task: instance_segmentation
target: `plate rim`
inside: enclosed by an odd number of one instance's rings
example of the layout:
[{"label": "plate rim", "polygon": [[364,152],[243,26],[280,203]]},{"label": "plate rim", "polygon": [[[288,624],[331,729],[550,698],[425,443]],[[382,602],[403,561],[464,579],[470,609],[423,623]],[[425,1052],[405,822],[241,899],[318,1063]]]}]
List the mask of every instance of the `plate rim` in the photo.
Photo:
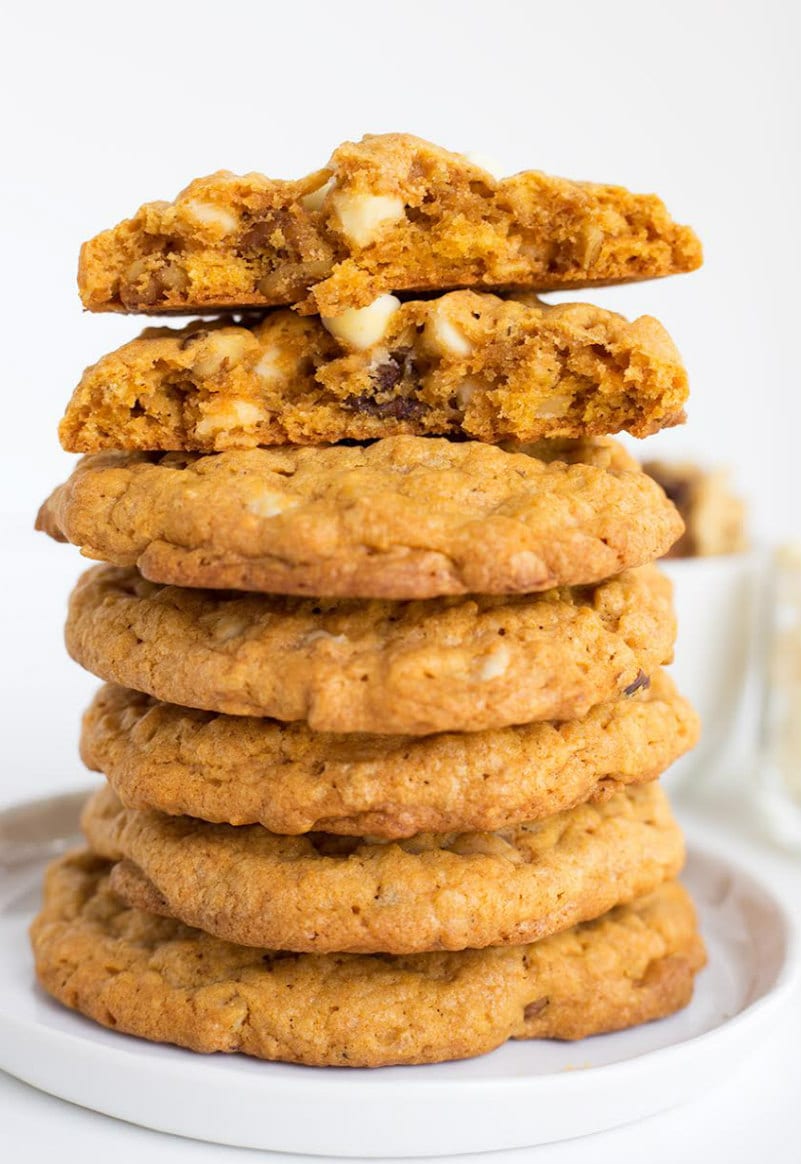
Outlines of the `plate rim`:
[{"label": "plate rim", "polygon": [[[595,1087],[606,1091],[633,1078],[640,1087],[647,1087],[662,1070],[669,1072],[675,1059],[694,1054],[694,1061],[719,1053],[721,1041],[740,1047],[749,1030],[782,1006],[801,978],[801,929],[782,896],[756,871],[754,859],[745,853],[733,857],[690,822],[684,822],[689,860],[694,855],[715,871],[733,876],[752,900],[770,905],[772,924],[780,941],[779,962],[771,978],[743,1008],[710,1029],[611,1063],[557,1070],[542,1074],[479,1075],[462,1078],[429,1077],[426,1073],[392,1068],[392,1077],[382,1070],[342,1068],[336,1070],[309,1068],[294,1064],[272,1064],[282,1070],[265,1077],[249,1071],[238,1073],[235,1083],[242,1101],[268,1095],[271,1102],[301,1102],[318,1093],[324,1077],[327,1101],[337,1102],[358,1090],[361,1100],[399,1105],[399,1113],[410,1105],[474,1100],[479,1092],[488,1102],[515,1101],[523,1091],[532,1103],[558,1097],[561,1102]],[[137,1063],[127,1040],[152,1046],[134,1035],[116,1043],[98,1044],[80,1030],[59,1029],[14,1015],[0,1005],[0,1023],[13,1037],[33,1037],[62,1057],[79,1055],[84,1064],[101,1062],[110,1071],[156,1070],[161,1078],[179,1080],[183,1088],[209,1075],[209,1070],[224,1070],[228,1056],[197,1055],[169,1043],[152,1045],[155,1049],[182,1050],[182,1056],[165,1056],[156,1063],[144,1058]],[[119,1114],[62,1093],[59,1097],[119,1119],[190,1137],[185,1125],[171,1127]],[[80,793],[75,791],[9,806],[13,809],[76,799]],[[60,1095],[45,1084],[34,1082],[8,1064],[13,1055],[2,1055],[0,1066],[43,1091]],[[195,1137],[211,1142],[256,1146],[241,1139],[213,1139],[199,1130]],[[663,1110],[684,1100],[667,1095],[664,1102],[649,1111]],[[28,863],[31,875],[51,858],[44,855]],[[314,1150],[273,1144],[271,1150],[302,1153]],[[50,1005],[59,1006],[34,982],[32,986]],[[430,1147],[416,1154],[444,1155],[448,1153]],[[331,1148],[331,1156],[347,1154]],[[607,1127],[624,1122],[617,1117]],[[522,1140],[507,1146],[526,1146]],[[9,810],[1,809],[0,822]]]}]

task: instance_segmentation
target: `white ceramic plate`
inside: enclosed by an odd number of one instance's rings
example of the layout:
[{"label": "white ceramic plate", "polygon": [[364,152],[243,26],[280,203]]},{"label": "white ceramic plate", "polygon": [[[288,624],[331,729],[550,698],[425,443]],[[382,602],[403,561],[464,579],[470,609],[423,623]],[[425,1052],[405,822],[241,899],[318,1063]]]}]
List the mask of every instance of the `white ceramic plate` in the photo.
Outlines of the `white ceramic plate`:
[{"label": "white ceramic plate", "polygon": [[694,1001],[682,1014],[640,1028],[570,1044],[511,1042],[488,1056],[459,1063],[371,1071],[334,1068],[324,1070],[265,1063],[239,1056],[203,1056],[104,1030],[53,1002],[35,986],[25,929],[37,907],[42,869],[47,857],[75,832],[79,795],[30,804],[0,816],[0,1067],[43,1090],[83,1106],[153,1129],[230,1145],[332,1156],[399,1156],[444,1155],[528,1146],[586,1134],[642,1118],[700,1093],[731,1069],[778,1020],[798,972],[797,943],[791,921],[770,891],[742,869],[705,850],[691,849],[685,880],[697,900],[711,965],[699,977]]},{"label": "white ceramic plate", "polygon": [[678,629],[674,665],[669,669],[679,689],[700,715],[702,730],[700,743],[665,773],[664,784],[669,792],[714,784],[717,777],[727,780],[734,757],[741,759],[743,749],[755,747],[756,714],[740,715],[754,674],[760,615],[760,590],[766,559],[760,550],[744,553],[693,558],[665,559],[658,564],[673,583]]}]

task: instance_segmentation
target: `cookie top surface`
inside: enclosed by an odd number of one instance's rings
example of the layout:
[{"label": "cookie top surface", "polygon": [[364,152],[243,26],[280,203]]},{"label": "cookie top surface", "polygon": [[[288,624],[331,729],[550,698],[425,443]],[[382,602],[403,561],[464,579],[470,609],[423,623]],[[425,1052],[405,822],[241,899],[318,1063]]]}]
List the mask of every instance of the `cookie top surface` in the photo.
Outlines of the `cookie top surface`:
[{"label": "cookie top surface", "polygon": [[682,532],[681,520],[659,486],[638,469],[607,468],[607,445],[582,442],[575,463],[551,461],[474,442],[399,436],[368,445],[313,448],[278,447],[207,455],[108,452],[83,458],[68,481],[54,492],[39,513],[38,528],[79,545],[86,555],[123,566],[136,565],[149,580],[175,585],[345,597],[419,598],[468,593],[507,594],[593,583],[662,555]]},{"label": "cookie top surface", "polygon": [[63,446],[73,452],[98,452],[106,449],[216,451],[267,445],[334,443],[343,439],[366,440],[389,435],[453,435],[492,442],[593,436],[626,430],[640,437],[682,421],[689,387],[679,353],[660,323],[647,316],[630,323],[620,315],[581,303],[548,305],[531,296],[514,300],[466,290],[402,304],[390,295],[327,326],[318,318],[278,309],[257,320],[225,318],[175,329],[154,327],[86,369],[59,428]]},{"label": "cookie top surface", "polygon": [[241,1052],[262,1058],[316,1065],[363,1066],[433,1062],[485,1053],[510,1038],[577,1038],[662,1017],[690,1001],[694,973],[704,964],[704,953],[690,900],[680,884],[668,883],[651,895],[614,910],[600,919],[528,946],[398,957],[385,956],[282,954],[232,945],[174,921],[126,907],[109,887],[109,864],[86,852],[60,858],[48,871],[43,908],[31,931],[37,975],[44,988],[66,1005],[120,1031],[205,1052]]},{"label": "cookie top surface", "polygon": [[234,827],[124,808],[110,787],[104,786],[89,798],[81,824],[92,850],[120,863],[111,880],[115,891],[135,905],[176,918],[225,939],[246,945],[310,952],[413,953],[441,949],[452,950],[535,941],[647,893],[679,873],[683,860],[683,841],[660,786],[654,783],[622,791],[603,804],[582,805],[539,822],[527,822],[494,832],[423,834],[395,842],[318,833],[290,837],[270,833],[259,825]]},{"label": "cookie top surface", "polygon": [[89,240],[81,250],[78,284],[84,306],[94,311],[199,313],[230,308],[296,304],[308,312],[337,317],[350,308],[364,306],[384,292],[441,290],[457,287],[515,287],[537,290],[579,287],[663,276],[696,269],[702,261],[700,244],[690,228],[674,224],[658,197],[632,193],[620,187],[564,180],[531,170],[500,180],[466,158],[406,134],[386,134],[339,146],[324,169],[295,181],[273,180],[256,173],[240,176],[224,171],[194,181],[172,202],[148,202],[131,218]]},{"label": "cookie top surface", "polygon": [[310,731],[304,723],[284,724],[271,719],[226,716],[163,703],[129,689],[108,685],[100,689],[84,717],[80,751],[87,765],[104,773],[125,806],[235,825],[260,824],[274,833],[300,834],[312,831],[396,839],[424,832],[496,830],[520,821],[544,818],[587,800],[603,801],[625,785],[653,780],[698,740],[698,719],[665,672],[657,671],[647,689],[595,708],[582,720],[537,723],[478,733],[445,733],[426,737],[330,734]]},{"label": "cookie top surface", "polygon": [[74,659],[100,677],[177,704],[240,715],[270,716],[286,721],[305,720],[314,731],[423,735],[441,731],[474,731],[543,719],[570,719],[585,715],[594,705],[637,690],[657,667],[671,660],[675,631],[670,582],[653,566],[643,567],[593,587],[506,598],[435,599],[410,603],[310,599],[196,590],[147,583],[135,570],[98,565],[82,576],[71,596],[66,632],[67,647]]}]

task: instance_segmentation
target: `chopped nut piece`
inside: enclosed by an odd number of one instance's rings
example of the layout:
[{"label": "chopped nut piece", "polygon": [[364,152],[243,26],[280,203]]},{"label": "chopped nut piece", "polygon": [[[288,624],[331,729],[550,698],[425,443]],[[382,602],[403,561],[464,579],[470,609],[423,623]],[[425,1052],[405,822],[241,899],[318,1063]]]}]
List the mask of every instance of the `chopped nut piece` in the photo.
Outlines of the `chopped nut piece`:
[{"label": "chopped nut piece", "polygon": [[623,695],[628,697],[633,695],[638,691],[648,689],[650,685],[650,678],[641,668],[634,681],[623,690]]},{"label": "chopped nut piece", "polygon": [[549,999],[546,997],[542,997],[526,1005],[523,1018],[525,1022],[530,1022],[538,1016],[546,1009],[549,1004]]}]

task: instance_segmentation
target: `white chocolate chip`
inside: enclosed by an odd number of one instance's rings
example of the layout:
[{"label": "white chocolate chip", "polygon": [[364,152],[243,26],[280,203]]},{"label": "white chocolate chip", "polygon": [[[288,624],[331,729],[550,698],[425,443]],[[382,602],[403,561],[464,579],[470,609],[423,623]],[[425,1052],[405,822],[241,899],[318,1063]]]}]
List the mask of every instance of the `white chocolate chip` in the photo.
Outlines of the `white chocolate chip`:
[{"label": "white chocolate chip", "polygon": [[335,175],[332,174],[320,187],[300,198],[300,202],[303,207],[310,211],[320,211],[326,196],[334,186],[336,181]]},{"label": "white chocolate chip", "polygon": [[236,398],[215,404],[211,404],[206,408],[204,416],[195,426],[195,431],[198,436],[204,436],[213,435],[218,432],[258,424],[263,418],[263,411],[253,402]]},{"label": "white chocolate chip", "polygon": [[393,295],[383,294],[364,308],[351,308],[336,317],[321,316],[322,323],[332,336],[356,350],[364,350],[372,346],[383,338],[390,320],[400,307],[400,301]]},{"label": "white chocolate chip", "polygon": [[504,171],[502,166],[495,159],[488,155],[478,152],[469,152],[464,155],[467,160],[475,166],[484,170],[497,181],[503,180],[504,175]]},{"label": "white chocolate chip", "polygon": [[275,349],[265,351],[265,352],[254,367],[254,373],[267,383],[273,383],[283,378],[281,366],[281,353]]},{"label": "white chocolate chip", "polygon": [[365,193],[338,191],[332,197],[332,204],[342,232],[351,243],[359,247],[367,246],[376,240],[388,225],[403,218],[405,214],[405,205],[402,199],[395,195],[377,195]]},{"label": "white chocolate chip", "polygon": [[198,224],[217,227],[223,235],[229,234],[236,230],[239,224],[238,218],[228,209],[215,203],[192,199],[184,204],[184,209],[187,215]]},{"label": "white chocolate chip", "polygon": [[232,639],[240,636],[248,629],[249,623],[247,619],[232,614],[228,614],[220,618],[217,622],[214,628],[214,637],[219,642],[226,642]]},{"label": "white chocolate chip", "polygon": [[196,350],[197,354],[192,365],[194,371],[201,376],[212,376],[221,371],[224,365],[230,366],[240,361],[248,349],[256,342],[251,334],[245,330],[237,328],[226,331],[211,331],[205,340],[198,344]]},{"label": "white chocolate chip", "polygon": [[476,392],[481,386],[477,380],[468,378],[463,381],[456,390],[456,400],[460,408],[465,409],[468,407]]},{"label": "white chocolate chip", "polygon": [[425,339],[429,347],[439,354],[462,356],[466,356],[472,353],[472,345],[468,339],[443,313],[441,309],[433,311],[425,326]]},{"label": "white chocolate chip", "polygon": [[239,399],[234,399],[230,401],[230,406],[232,413],[236,419],[237,423],[241,426],[258,423],[262,419],[263,415],[262,411],[257,405],[250,401]]},{"label": "white chocolate chip", "polygon": [[319,640],[337,643],[345,643],[350,642],[345,634],[334,635],[321,629],[310,632],[304,636],[303,643],[308,644]]},{"label": "white chocolate chip", "polygon": [[569,395],[563,394],[553,394],[535,409],[535,416],[541,419],[563,417],[568,411],[573,398]]},{"label": "white chocolate chip", "polygon": [[195,427],[195,434],[200,437],[210,436],[229,427],[227,420],[220,409],[208,409],[202,419],[198,421]]},{"label": "white chocolate chip", "polygon": [[505,645],[501,644],[495,648],[491,654],[486,657],[481,667],[480,673],[480,680],[487,681],[500,677],[505,674],[511,659],[510,651]]},{"label": "white chocolate chip", "polygon": [[262,518],[270,518],[297,507],[300,503],[300,499],[286,494],[277,493],[270,490],[265,490],[259,495],[251,499],[246,506],[249,513]]}]

